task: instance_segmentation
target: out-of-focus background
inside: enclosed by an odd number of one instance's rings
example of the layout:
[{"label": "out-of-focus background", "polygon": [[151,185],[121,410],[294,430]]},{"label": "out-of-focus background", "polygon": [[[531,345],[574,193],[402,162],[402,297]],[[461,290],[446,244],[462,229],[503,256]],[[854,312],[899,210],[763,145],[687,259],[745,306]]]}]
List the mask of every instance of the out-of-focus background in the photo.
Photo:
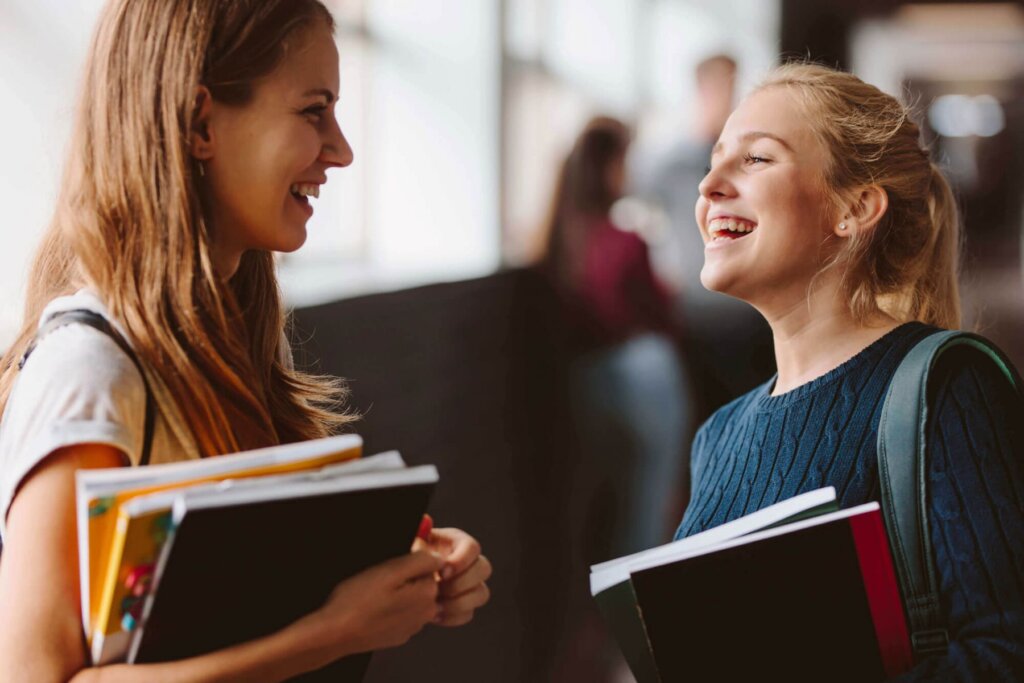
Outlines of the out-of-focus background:
[{"label": "out-of-focus background", "polygon": [[[701,291],[696,278],[702,258],[689,215],[719,111],[783,57],[803,57],[846,68],[913,105],[962,202],[966,228],[964,287],[966,323],[993,338],[1023,367],[1022,261],[1024,196],[1024,3],[815,0],[326,0],[337,19],[342,81],[338,117],[357,154],[352,168],[333,172],[317,204],[306,247],[280,259],[281,286],[295,313],[301,361],[349,378],[369,452],[398,447],[411,463],[436,462],[443,478],[431,510],[439,523],[462,526],[479,537],[495,566],[492,603],[465,629],[427,632],[402,649],[378,654],[369,681],[629,681],[588,597],[586,566],[615,554],[667,539],[686,502],[686,451],[694,428],[716,406],[772,376],[772,358],[763,327],[734,305]],[[0,349],[18,326],[28,260],[53,209],[82,63],[101,0],[0,0]],[[585,322],[535,264],[549,238],[551,207],[560,169],[593,115],[616,116],[633,130],[622,169],[611,159],[616,191],[606,234],[635,253],[649,285],[642,316],[621,301]],[[645,477],[669,486],[627,489]],[[641,423],[659,410],[667,416],[646,427]]]}]

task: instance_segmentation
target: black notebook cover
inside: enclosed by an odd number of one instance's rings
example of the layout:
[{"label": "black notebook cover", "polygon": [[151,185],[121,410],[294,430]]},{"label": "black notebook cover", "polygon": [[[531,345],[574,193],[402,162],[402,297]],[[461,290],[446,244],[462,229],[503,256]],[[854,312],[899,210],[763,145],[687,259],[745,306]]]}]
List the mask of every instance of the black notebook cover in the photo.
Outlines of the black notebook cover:
[{"label": "black notebook cover", "polygon": [[[408,553],[435,484],[419,483],[385,488],[355,491],[221,507],[189,510],[180,522],[141,633],[135,663],[170,661],[205,653],[271,634],[321,606],[338,582],[380,562]],[[368,654],[345,658],[321,670],[296,679],[304,681],[360,681],[370,660]]]},{"label": "black notebook cover", "polygon": [[632,582],[661,681],[744,681],[763,680],[857,682],[881,681],[886,677],[849,519],[842,519],[779,536],[633,573]]}]

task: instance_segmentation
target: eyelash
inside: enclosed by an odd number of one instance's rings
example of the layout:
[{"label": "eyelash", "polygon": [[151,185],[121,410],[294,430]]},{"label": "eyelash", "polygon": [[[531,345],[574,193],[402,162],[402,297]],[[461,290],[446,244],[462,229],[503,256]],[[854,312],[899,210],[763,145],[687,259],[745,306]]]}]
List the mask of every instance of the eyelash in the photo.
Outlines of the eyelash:
[{"label": "eyelash", "polygon": [[[744,162],[749,164],[758,163],[769,163],[772,159],[747,153],[743,157]],[[704,175],[710,174],[712,167],[709,165],[704,167]]]},{"label": "eyelash", "polygon": [[327,109],[327,106],[322,104],[318,104],[309,107],[303,110],[301,114],[308,116],[314,116],[318,119],[323,116]]}]

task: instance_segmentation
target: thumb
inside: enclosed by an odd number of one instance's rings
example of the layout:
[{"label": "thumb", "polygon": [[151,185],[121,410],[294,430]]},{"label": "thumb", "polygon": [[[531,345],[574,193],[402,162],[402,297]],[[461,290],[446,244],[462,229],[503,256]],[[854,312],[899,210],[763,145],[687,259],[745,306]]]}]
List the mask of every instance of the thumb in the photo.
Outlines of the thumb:
[{"label": "thumb", "polygon": [[381,568],[388,572],[396,585],[427,576],[431,576],[442,569],[445,563],[444,559],[434,552],[419,550],[382,563]]}]

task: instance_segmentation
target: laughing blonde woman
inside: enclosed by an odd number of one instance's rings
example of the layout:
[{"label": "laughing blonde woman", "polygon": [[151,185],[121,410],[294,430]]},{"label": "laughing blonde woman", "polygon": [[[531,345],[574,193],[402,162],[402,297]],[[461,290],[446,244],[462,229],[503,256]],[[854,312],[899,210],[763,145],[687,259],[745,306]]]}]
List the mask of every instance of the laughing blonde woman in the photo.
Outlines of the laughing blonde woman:
[{"label": "laughing blonde woman", "polygon": [[[772,380],[719,410],[700,428],[692,454],[693,496],[676,534],[680,539],[797,494],[824,486],[834,486],[842,508],[879,499],[876,445],[881,404],[896,367],[916,342],[938,329],[960,326],[957,274],[959,231],[956,206],[948,183],[920,143],[920,131],[898,100],[848,74],[806,64],[780,67],[732,113],[714,149],[695,210],[705,245],[702,284],[750,303],[769,323],[773,332],[778,373]],[[927,439],[930,532],[940,584],[941,609],[950,638],[947,651],[923,659],[900,681],[1024,681],[1024,406],[993,365],[971,351],[945,358],[937,369]],[[821,680],[840,680],[839,662],[835,672],[821,672]]]}]

